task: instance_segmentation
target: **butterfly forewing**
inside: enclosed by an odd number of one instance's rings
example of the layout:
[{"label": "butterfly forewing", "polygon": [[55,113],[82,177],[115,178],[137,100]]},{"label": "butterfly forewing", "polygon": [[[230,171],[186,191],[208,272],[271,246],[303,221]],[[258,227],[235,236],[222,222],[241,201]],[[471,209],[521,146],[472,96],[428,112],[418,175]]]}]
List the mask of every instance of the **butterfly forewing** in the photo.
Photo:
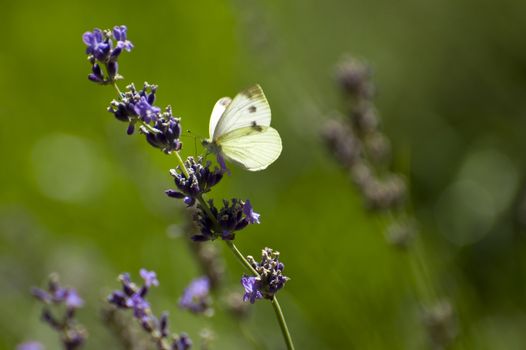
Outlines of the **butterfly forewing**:
[{"label": "butterfly forewing", "polygon": [[223,97],[217,101],[214,107],[210,118],[209,127],[209,132],[210,138],[213,138],[214,132],[219,121],[221,117],[225,111],[227,107],[232,101],[232,99],[228,97]]},{"label": "butterfly forewing", "polygon": [[228,104],[220,117],[215,122],[217,107],[217,114],[221,110],[222,106],[218,107],[219,101],[213,111],[210,123],[210,135],[214,140],[234,130],[252,126],[270,126],[271,118],[271,110],[263,91],[259,85],[255,85],[236,95],[232,101]]},{"label": "butterfly forewing", "polygon": [[239,129],[224,135],[220,139],[221,150],[224,156],[231,161],[250,171],[256,171],[265,169],[278,158],[282,150],[281,138],[276,130],[270,127],[263,127],[255,129],[254,127],[248,127]]}]

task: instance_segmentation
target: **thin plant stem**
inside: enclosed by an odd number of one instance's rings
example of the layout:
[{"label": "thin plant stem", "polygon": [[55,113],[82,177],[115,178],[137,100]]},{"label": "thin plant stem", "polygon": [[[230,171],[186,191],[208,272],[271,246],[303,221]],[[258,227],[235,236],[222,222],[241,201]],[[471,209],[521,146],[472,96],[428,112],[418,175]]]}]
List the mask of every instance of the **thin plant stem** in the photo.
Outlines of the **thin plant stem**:
[{"label": "thin plant stem", "polygon": [[238,259],[243,266],[252,273],[256,276],[260,276],[259,274],[252,266],[238,249],[232,241],[226,240],[225,241],[226,244]]},{"label": "thin plant stem", "polygon": [[283,335],[286,343],[287,347],[288,350],[294,350],[294,345],[289,331],[287,326],[286,321],[276,296],[274,296],[272,300],[272,304],[277,318]]}]

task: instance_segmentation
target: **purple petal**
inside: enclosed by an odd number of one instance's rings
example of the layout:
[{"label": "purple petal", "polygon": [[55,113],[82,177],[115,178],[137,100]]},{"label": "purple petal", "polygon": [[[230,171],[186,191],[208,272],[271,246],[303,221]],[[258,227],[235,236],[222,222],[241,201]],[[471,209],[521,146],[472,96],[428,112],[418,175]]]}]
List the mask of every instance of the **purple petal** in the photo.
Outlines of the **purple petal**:
[{"label": "purple petal", "polygon": [[221,168],[223,173],[227,173],[230,177],[231,173],[230,171],[227,167],[223,156],[219,154],[217,154],[217,158],[216,156],[217,161]]},{"label": "purple petal", "polygon": [[94,38],[93,34],[90,32],[85,32],[82,36],[83,41],[87,46],[91,46],[93,44]]},{"label": "purple petal", "polygon": [[257,213],[253,211],[253,207],[251,205],[250,201],[247,199],[244,204],[243,208],[243,212],[245,215],[249,223],[252,224],[256,223],[259,224],[260,222],[259,220],[260,214]]},{"label": "purple petal", "polygon": [[146,287],[157,286],[159,286],[159,282],[157,278],[156,273],[153,271],[149,271],[143,268],[140,270],[140,274],[143,279],[145,283]]},{"label": "purple petal", "polygon": [[74,308],[74,309],[82,307],[84,303],[83,299],[78,295],[75,289],[69,289],[66,296],[65,301],[66,306],[70,308]]}]

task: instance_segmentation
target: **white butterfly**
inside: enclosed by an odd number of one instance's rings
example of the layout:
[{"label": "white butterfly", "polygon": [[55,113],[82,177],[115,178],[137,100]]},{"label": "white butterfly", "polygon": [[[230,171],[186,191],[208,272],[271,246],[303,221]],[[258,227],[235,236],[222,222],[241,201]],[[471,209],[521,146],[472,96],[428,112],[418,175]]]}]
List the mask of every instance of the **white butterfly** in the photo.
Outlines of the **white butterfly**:
[{"label": "white butterfly", "polygon": [[255,85],[235,95],[233,100],[227,97],[220,98],[213,108],[210,120],[209,129],[210,139],[203,141],[203,145],[211,152],[216,154],[219,163],[225,169],[224,159],[234,163],[249,171],[257,171],[265,169],[278,158],[282,150],[281,139],[278,132],[270,126],[271,118],[271,110],[263,91],[259,85]]}]

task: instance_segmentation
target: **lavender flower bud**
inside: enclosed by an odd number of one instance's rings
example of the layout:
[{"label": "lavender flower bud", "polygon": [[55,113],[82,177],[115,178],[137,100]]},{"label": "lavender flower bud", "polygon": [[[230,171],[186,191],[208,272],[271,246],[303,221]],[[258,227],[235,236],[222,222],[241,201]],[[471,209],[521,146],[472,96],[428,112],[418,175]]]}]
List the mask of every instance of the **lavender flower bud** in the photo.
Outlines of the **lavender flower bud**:
[{"label": "lavender flower bud", "polygon": [[176,338],[172,344],[172,350],[186,350],[190,349],[192,345],[192,341],[191,340],[186,334],[182,333],[179,337]]},{"label": "lavender flower bud", "polygon": [[457,335],[457,329],[453,307],[449,301],[444,300],[438,302],[434,305],[426,309],[424,313],[424,323],[427,328],[428,333],[433,343],[436,347],[441,349],[446,348]]},{"label": "lavender flower bud", "polygon": [[153,126],[156,131],[155,133],[147,129],[141,128],[142,133],[146,135],[147,141],[153,146],[160,149],[164,152],[168,154],[172,153],[174,151],[179,151],[182,147],[182,143],[179,139],[181,132],[180,119],[172,116],[171,106],[168,106],[162,115],[158,116]]},{"label": "lavender flower bud", "polygon": [[338,119],[331,119],[325,124],[322,135],[330,151],[336,159],[344,167],[352,167],[358,160],[361,155],[361,144],[354,134],[353,131],[348,124]]},{"label": "lavender flower bud", "polygon": [[[252,207],[248,208],[243,201],[234,198],[231,201],[223,200],[223,206],[219,211],[214,205],[212,200],[209,201],[209,205],[210,213],[214,216],[210,218],[206,210],[199,204],[194,219],[197,224],[201,234],[192,236],[193,241],[201,241],[214,240],[220,237],[222,240],[233,240],[235,237],[235,232],[245,228],[248,224],[258,222],[259,220],[259,214],[253,212]],[[252,216],[247,216],[248,213]]]},{"label": "lavender flower bud", "polygon": [[337,79],[343,91],[350,95],[352,97],[361,97],[370,98],[373,93],[372,87],[369,81],[371,76],[371,71],[369,67],[361,61],[351,58],[347,58],[337,67]]},{"label": "lavender flower bud", "polygon": [[404,250],[408,248],[416,234],[417,234],[416,229],[417,230],[415,222],[412,220],[404,220],[391,223],[386,230],[386,237],[389,243],[398,248]]},{"label": "lavender flower bud", "polygon": [[110,80],[114,80],[117,74],[118,68],[118,64],[116,61],[112,61],[107,64],[107,68]]},{"label": "lavender flower bud", "polygon": [[188,206],[192,206],[199,195],[206,193],[222,179],[223,175],[222,171],[217,168],[211,169],[211,164],[209,161],[203,164],[203,157],[198,157],[196,161],[193,157],[188,157],[185,162],[185,166],[188,172],[187,176],[179,167],[175,169],[171,169],[170,173],[173,177],[178,190],[169,189],[164,193],[173,198],[182,198],[187,205]]},{"label": "lavender flower bud", "polygon": [[168,314],[167,312],[163,312],[161,316],[160,322],[159,329],[160,332],[162,337],[167,337],[168,335]]}]

